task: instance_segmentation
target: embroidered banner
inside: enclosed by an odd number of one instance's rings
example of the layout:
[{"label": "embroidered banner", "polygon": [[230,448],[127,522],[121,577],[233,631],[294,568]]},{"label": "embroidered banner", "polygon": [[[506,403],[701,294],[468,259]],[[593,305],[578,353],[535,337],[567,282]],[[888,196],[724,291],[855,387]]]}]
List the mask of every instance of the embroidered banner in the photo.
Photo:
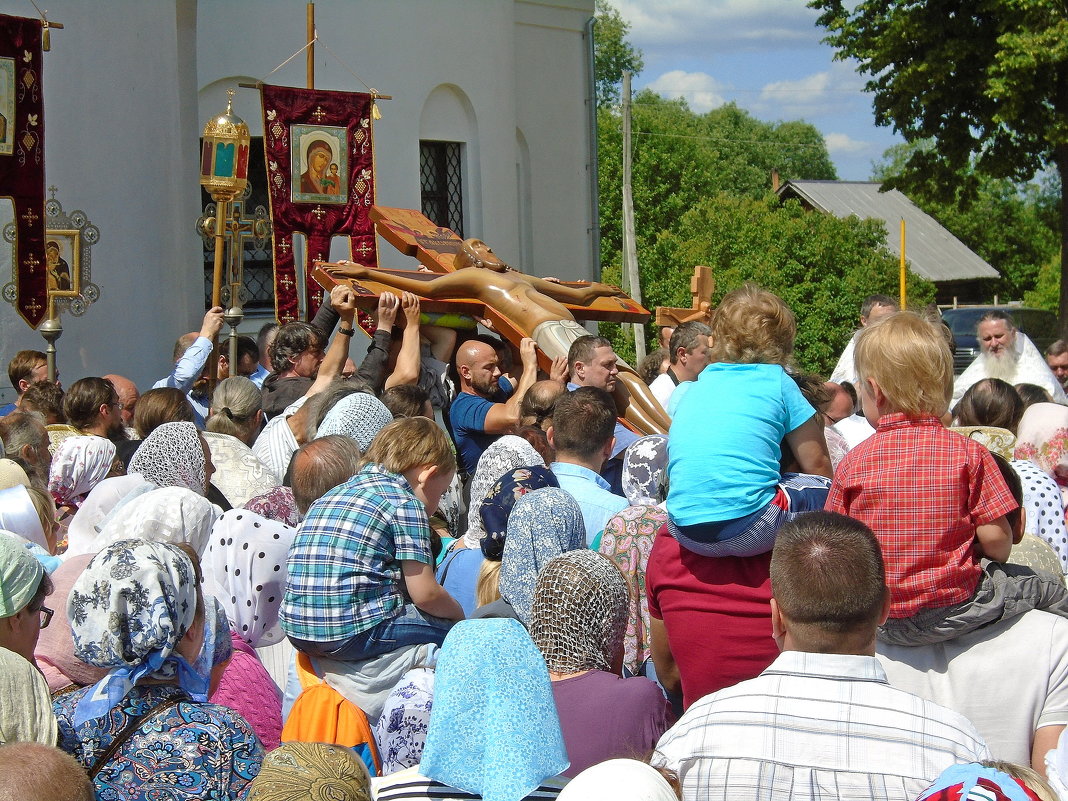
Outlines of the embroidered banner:
[{"label": "embroidered banner", "polygon": [[307,238],[306,259],[303,272],[309,317],[317,310],[320,287],[311,277],[307,264],[316,259],[328,260],[331,237],[348,236],[351,261],[377,268],[377,250],[374,227],[369,215],[374,199],[372,135],[372,95],[360,93],[323,91],[264,85],[261,92],[264,123],[264,143],[273,231],[274,281],[276,315],[281,324],[298,319],[298,279],[293,252],[292,234],[303,233]]},{"label": "embroidered banner", "polygon": [[0,196],[9,196],[13,205],[15,230],[14,263],[13,267],[15,296],[6,298],[15,303],[20,315],[34,329],[46,316],[48,299],[44,245],[44,119],[41,81],[42,51],[40,20],[0,15]]}]

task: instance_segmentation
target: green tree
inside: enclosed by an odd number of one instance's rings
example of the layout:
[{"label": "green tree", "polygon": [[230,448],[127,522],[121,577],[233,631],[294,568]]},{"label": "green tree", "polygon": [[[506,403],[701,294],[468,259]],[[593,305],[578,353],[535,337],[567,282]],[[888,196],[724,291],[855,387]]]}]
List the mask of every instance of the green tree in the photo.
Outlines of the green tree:
[{"label": "green tree", "polygon": [[[1000,272],[1002,278],[990,281],[989,292],[1006,299],[1020,299],[1035,287],[1040,268],[1058,254],[1059,241],[1055,226],[1050,225],[1050,207],[1056,205],[1056,198],[1050,195],[1050,187],[1033,182],[1022,184],[981,174],[973,176],[970,168],[955,183],[962,184],[975,178],[975,197],[967,203],[957,195],[948,201],[919,194],[909,198]],[[874,166],[873,178],[888,183],[902,173],[908,160],[917,148],[930,148],[930,142],[896,145],[885,152],[881,163]]]},{"label": "green tree", "polygon": [[[1054,167],[1063,178],[1068,167],[1068,44],[1068,20],[1063,2],[1052,0],[950,0],[903,3],[875,0],[847,3],[842,0],[813,0],[808,4],[822,12],[817,22],[830,32],[825,40],[837,48],[837,59],[857,59],[860,71],[871,76],[866,88],[873,93],[876,123],[893,126],[909,142],[930,140],[933,146],[914,150],[902,173],[889,182],[895,187],[948,202],[956,196],[969,200],[978,197],[981,175],[1021,182],[1030,180],[1041,170]],[[1068,274],[1068,220],[1063,181],[1060,228],[1062,275]],[[1062,329],[1068,329],[1068,281],[1062,280],[1059,306]]]},{"label": "green tree", "polygon": [[597,0],[594,30],[594,71],[596,100],[599,108],[620,103],[620,88],[623,72],[628,70],[636,75],[644,68],[641,51],[625,40],[630,26],[621,16],[618,11],[605,0]]},{"label": "green tree", "polygon": [[[684,213],[673,230],[659,233],[649,259],[658,266],[645,287],[647,296],[655,299],[655,304],[687,307],[690,303],[689,283],[695,263],[711,266],[717,283],[713,302],[745,281],[753,281],[781,296],[799,319],[795,358],[802,369],[828,376],[855,326],[861,302],[867,295],[878,292],[895,295],[898,288],[898,262],[884,247],[885,231],[881,223],[871,220],[845,219],[806,210],[796,201],[782,203],[770,193],[758,198],[739,197],[720,192],[700,201]],[[923,306],[934,298],[934,285],[909,272],[907,286],[911,305]],[[602,323],[602,329],[625,354],[632,355],[618,327]],[[607,272],[607,281],[616,277]]]}]

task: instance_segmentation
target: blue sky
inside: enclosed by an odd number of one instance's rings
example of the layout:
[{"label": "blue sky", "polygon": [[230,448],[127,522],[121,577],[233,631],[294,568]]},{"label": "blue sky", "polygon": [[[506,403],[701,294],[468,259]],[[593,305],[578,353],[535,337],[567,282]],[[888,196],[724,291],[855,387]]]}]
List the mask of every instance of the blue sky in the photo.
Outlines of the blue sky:
[{"label": "blue sky", "polygon": [[642,50],[645,66],[634,82],[635,90],[648,87],[666,96],[685,98],[692,109],[701,113],[731,100],[763,121],[804,119],[822,133],[841,180],[868,180],[873,162],[879,160],[885,149],[903,140],[889,128],[875,126],[870,95],[863,92],[864,78],[855,72],[853,63],[833,61],[834,49],[820,41],[825,32],[814,24],[818,13],[807,8],[802,0],[609,0],[630,24],[629,42]]}]

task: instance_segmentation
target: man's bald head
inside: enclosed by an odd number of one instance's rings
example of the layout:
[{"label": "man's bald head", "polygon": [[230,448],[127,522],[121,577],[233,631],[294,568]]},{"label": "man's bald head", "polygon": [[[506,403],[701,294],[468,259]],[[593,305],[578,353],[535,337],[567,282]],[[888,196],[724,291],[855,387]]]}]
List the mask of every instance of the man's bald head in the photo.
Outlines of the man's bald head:
[{"label": "man's bald head", "polygon": [[302,516],[306,514],[312,504],[332,489],[348,481],[359,471],[361,455],[358,445],[352,438],[340,435],[327,435],[307,443],[297,450],[292,459],[290,470],[295,505]]},{"label": "man's bald head", "polygon": [[501,372],[497,354],[493,347],[481,341],[473,339],[462,344],[456,353],[455,362],[461,385],[461,391],[489,398],[496,393]]},{"label": "man's bald head", "polygon": [[134,415],[136,404],[140,397],[139,391],[134,383],[129,379],[123,376],[115,374],[110,374],[102,376],[114,386],[121,404],[121,415],[124,425],[130,425]]},{"label": "man's bald head", "polygon": [[93,801],[95,796],[93,784],[84,769],[72,756],[53,746],[29,742],[17,742],[0,746],[0,799],[19,799],[23,801]]}]

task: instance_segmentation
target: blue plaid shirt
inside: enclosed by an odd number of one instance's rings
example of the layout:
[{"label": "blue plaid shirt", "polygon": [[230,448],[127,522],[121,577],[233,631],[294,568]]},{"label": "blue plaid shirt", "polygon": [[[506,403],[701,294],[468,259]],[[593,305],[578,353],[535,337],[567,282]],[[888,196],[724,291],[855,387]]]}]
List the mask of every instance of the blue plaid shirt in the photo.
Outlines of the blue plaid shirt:
[{"label": "blue plaid shirt", "polygon": [[428,516],[404,478],[370,464],[347,482],[326,494],[312,505],[295,538],[287,559],[288,581],[280,612],[282,628],[290,636],[310,642],[340,642],[395,616],[406,601],[400,560],[412,560],[432,565]]}]

